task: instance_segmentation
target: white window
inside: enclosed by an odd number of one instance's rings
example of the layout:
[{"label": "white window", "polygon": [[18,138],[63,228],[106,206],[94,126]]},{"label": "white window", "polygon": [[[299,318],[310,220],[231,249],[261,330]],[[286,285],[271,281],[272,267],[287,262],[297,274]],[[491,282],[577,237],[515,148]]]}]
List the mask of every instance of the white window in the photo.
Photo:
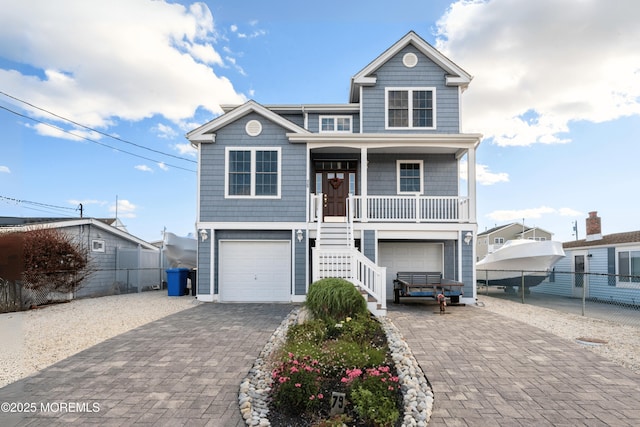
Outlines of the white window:
[{"label": "white window", "polygon": [[351,123],[351,116],[320,116],[320,127],[319,125],[320,132],[351,132],[352,128]]},{"label": "white window", "polygon": [[104,240],[100,240],[94,239],[91,243],[91,251],[94,252],[105,252],[105,242]]},{"label": "white window", "polygon": [[423,194],[423,161],[397,160],[397,194]]},{"label": "white window", "polygon": [[502,237],[498,237],[494,238],[494,244],[499,245],[505,244],[504,243],[504,238]]},{"label": "white window", "polygon": [[436,124],[435,103],[436,105],[435,88],[385,88],[385,129],[407,129],[411,128],[428,129],[436,129]]},{"label": "white window", "polygon": [[618,281],[621,283],[640,283],[640,250],[631,250],[627,251],[618,251]]},{"label": "white window", "polygon": [[225,197],[232,198],[254,197],[259,198],[280,198],[280,173],[281,155],[280,148],[258,147],[236,148],[227,147],[226,151],[225,172]]}]

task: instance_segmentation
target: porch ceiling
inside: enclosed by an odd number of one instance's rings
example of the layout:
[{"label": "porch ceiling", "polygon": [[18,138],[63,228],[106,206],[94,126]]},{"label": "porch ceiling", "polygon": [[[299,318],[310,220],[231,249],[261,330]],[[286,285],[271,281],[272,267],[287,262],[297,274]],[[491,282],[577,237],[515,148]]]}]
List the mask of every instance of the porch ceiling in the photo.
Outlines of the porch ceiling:
[{"label": "porch ceiling", "polygon": [[[461,150],[459,147],[435,147],[405,146],[387,146],[383,147],[378,147],[368,148],[368,153],[385,154],[401,154],[405,153],[410,154],[454,154],[459,155]],[[311,152],[315,154],[349,154],[360,155],[361,151],[361,147],[327,146],[311,148]]]}]

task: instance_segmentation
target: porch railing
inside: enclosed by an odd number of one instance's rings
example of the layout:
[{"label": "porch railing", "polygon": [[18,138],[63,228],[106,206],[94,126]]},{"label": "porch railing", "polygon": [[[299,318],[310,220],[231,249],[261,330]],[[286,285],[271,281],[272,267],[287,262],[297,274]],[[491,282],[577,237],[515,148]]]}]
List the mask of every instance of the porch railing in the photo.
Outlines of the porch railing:
[{"label": "porch railing", "polygon": [[[470,220],[469,205],[468,197],[409,196],[381,196],[371,195],[365,196],[358,195],[349,197],[348,204],[350,208],[350,219],[356,222],[464,222]],[[322,195],[311,194],[310,201],[310,217],[312,222],[322,221]]]},{"label": "porch railing", "polygon": [[386,311],[386,267],[380,267],[373,262],[356,249],[326,249],[314,248],[313,265],[313,282],[323,278],[334,277],[346,279],[367,292],[376,302],[380,311]]}]

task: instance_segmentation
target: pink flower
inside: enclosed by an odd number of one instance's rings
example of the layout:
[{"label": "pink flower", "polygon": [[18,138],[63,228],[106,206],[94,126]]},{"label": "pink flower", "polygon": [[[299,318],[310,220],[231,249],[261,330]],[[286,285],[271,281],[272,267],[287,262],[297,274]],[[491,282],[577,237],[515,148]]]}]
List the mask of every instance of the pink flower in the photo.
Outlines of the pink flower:
[{"label": "pink flower", "polygon": [[297,369],[294,365],[292,368],[291,366],[290,372],[293,373],[299,372],[298,367]]},{"label": "pink flower", "polygon": [[281,377],[280,376],[279,381],[281,384],[287,382],[288,380],[288,378],[286,377]]},{"label": "pink flower", "polygon": [[324,397],[322,393],[320,393],[317,395],[318,399],[323,399],[323,397]]},{"label": "pink flower", "polygon": [[301,383],[295,383],[295,387],[300,388],[301,387]]},{"label": "pink flower", "polygon": [[309,398],[309,400],[314,400],[315,396],[313,395],[312,394]]},{"label": "pink flower", "polygon": [[389,386],[388,389],[389,390],[393,391],[394,389],[394,387],[393,386]]}]

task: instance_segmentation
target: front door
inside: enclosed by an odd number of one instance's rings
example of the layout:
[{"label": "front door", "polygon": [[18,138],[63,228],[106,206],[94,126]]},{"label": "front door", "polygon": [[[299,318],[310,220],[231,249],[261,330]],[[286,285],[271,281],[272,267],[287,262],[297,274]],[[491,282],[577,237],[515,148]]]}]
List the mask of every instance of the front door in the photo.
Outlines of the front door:
[{"label": "front door", "polygon": [[[323,194],[323,217],[344,218],[347,214],[347,204],[348,194],[356,194],[356,177],[355,162],[349,161],[320,161],[316,163],[315,186],[316,194]],[[350,169],[344,169],[345,165]]]},{"label": "front door", "polygon": [[587,254],[577,253],[574,254],[573,265],[574,276],[573,285],[573,292],[572,290],[573,297],[580,298],[587,295],[588,289],[588,281],[586,273],[586,266]]}]

